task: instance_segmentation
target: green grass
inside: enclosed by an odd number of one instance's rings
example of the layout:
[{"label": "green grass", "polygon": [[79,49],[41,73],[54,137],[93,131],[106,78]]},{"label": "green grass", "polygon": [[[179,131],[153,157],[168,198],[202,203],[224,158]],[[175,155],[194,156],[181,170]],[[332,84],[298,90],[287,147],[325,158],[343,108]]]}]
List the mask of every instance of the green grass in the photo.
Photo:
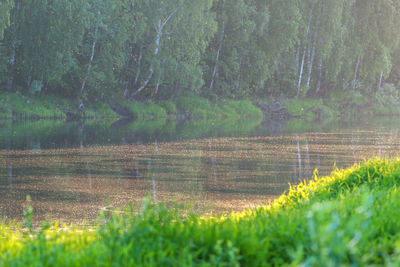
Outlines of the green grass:
[{"label": "green grass", "polygon": [[[0,224],[0,266],[174,266],[233,266],[242,265],[253,266],[276,265],[331,266],[400,265],[400,193],[398,187],[400,183],[400,159],[389,160],[374,159],[344,170],[336,170],[328,177],[317,178],[294,187],[269,206],[227,216],[206,217],[194,215],[182,215],[179,209],[168,209],[162,205],[152,205],[149,200],[144,202],[142,210],[138,212],[129,207],[122,215],[106,213],[100,217],[98,226],[89,228],[79,227],[60,227],[56,225],[43,224],[38,230],[13,224]],[[26,210],[27,218],[25,224],[29,226],[30,211]]]},{"label": "green grass", "polygon": [[[65,99],[50,95],[44,95],[33,97],[28,97],[21,94],[2,92],[0,92],[0,119],[65,119],[66,115],[63,111],[69,110],[70,111],[77,112],[77,108],[79,104],[78,100]],[[84,118],[118,118],[118,116],[107,103],[97,102],[99,103],[90,104],[85,106],[85,111]]]},{"label": "green grass", "polygon": [[333,108],[327,105],[323,99],[289,99],[285,101],[285,106],[287,110],[289,116],[293,118],[300,118],[304,119],[308,121],[323,120],[330,120],[339,114],[342,110]]},{"label": "green grass", "polygon": [[167,111],[160,105],[154,103],[150,101],[144,102],[123,100],[119,101],[119,103],[122,107],[128,111],[130,117],[136,120],[155,120],[168,117],[167,116]]},{"label": "green grass", "polygon": [[[183,96],[172,100],[162,101],[156,103],[151,101],[141,102],[122,99],[114,100],[117,106],[119,105],[127,111],[127,116],[136,120],[158,120],[178,115],[179,112],[183,113],[192,119],[201,120],[244,119],[258,119],[263,117],[261,110],[253,105],[250,101],[244,100],[227,100],[212,102],[204,98],[192,96]],[[33,97],[28,97],[20,94],[4,92],[0,92],[0,119],[65,119],[67,115],[62,111],[68,111],[77,112],[77,108],[80,102],[72,99],[64,99],[59,97],[48,95],[44,95]],[[97,102],[92,104],[86,104],[84,110],[83,118],[93,119],[112,118],[116,118],[121,117],[113,111],[108,103],[102,102]]]},{"label": "green grass", "polygon": [[221,100],[212,102],[205,98],[190,96],[182,96],[175,99],[177,109],[194,119],[209,120],[217,120],[234,119],[238,120],[243,119],[262,119],[263,117],[262,111],[247,100]]}]

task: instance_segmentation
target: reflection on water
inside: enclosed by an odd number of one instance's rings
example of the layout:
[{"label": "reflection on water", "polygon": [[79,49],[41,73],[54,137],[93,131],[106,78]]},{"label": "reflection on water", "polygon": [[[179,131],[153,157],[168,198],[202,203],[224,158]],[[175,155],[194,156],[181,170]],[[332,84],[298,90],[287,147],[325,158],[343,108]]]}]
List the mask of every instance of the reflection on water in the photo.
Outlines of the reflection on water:
[{"label": "reflection on water", "polygon": [[[200,123],[198,135],[187,125],[169,126],[165,123],[146,129],[134,125],[124,124],[118,127],[114,124],[94,125],[65,124],[60,122],[39,122],[25,125],[11,125],[1,128],[0,171],[0,216],[20,219],[26,196],[30,194],[37,219],[54,219],[78,222],[84,219],[93,220],[107,201],[114,207],[126,206],[129,202],[139,203],[147,195],[158,201],[175,201],[189,203],[200,212],[206,213],[239,210],[265,204],[288,188],[289,183],[296,184],[299,180],[311,178],[315,169],[321,174],[329,174],[335,162],[338,167],[347,167],[363,159],[375,156],[397,156],[400,146],[399,132],[391,122],[390,127],[380,127],[374,131],[372,126],[345,127],[346,129],[330,129],[314,131],[289,130],[279,133],[267,131],[268,124],[247,126],[224,124],[235,129],[228,138],[228,132],[217,132],[213,126],[207,127],[207,122]],[[279,125],[276,129],[285,129],[286,125]]]}]

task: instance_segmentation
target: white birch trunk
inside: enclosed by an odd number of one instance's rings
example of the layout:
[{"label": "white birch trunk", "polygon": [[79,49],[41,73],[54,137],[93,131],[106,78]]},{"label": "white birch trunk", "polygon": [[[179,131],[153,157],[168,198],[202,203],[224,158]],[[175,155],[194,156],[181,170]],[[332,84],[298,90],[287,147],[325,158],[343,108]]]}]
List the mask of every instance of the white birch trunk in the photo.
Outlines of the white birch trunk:
[{"label": "white birch trunk", "polygon": [[323,64],[322,60],[322,56],[321,55],[319,59],[318,70],[319,68],[318,80],[316,88],[316,94],[317,96],[320,90],[321,85],[322,73],[322,64]]},{"label": "white birch trunk", "polygon": [[319,25],[319,21],[317,24],[317,28],[318,28],[315,34],[315,38],[313,42],[312,48],[311,57],[308,63],[308,74],[307,83],[307,87],[310,87],[312,72],[313,68],[313,64],[315,56],[316,46],[318,37]]},{"label": "white birch trunk", "polygon": [[356,86],[357,76],[360,63],[360,55],[359,57],[358,55],[356,64],[353,78],[352,89],[354,90]]},{"label": "white birch trunk", "polygon": [[141,69],[141,63],[143,54],[142,49],[143,49],[143,45],[141,43],[140,47],[139,54],[138,62],[137,71],[136,73],[134,85],[137,85],[138,80],[140,75]]},{"label": "white birch trunk", "polygon": [[[156,36],[155,45],[154,56],[156,56],[159,54],[160,44],[163,33],[164,28],[168,22],[174,15],[176,13],[177,9],[176,9],[170,13],[163,21],[161,17],[158,19],[158,23],[156,27],[155,26]],[[131,97],[135,96],[146,88],[154,74],[154,70],[152,65],[150,65],[149,70],[149,74],[147,78],[143,83],[135,92],[131,94]]]},{"label": "white birch trunk", "polygon": [[99,10],[97,14],[98,15],[96,24],[95,29],[91,51],[91,55],[90,57],[88,66],[87,71],[82,83],[80,90],[80,94],[82,95],[85,88],[86,83],[91,71],[92,65],[93,59],[94,61],[95,50],[97,42],[97,38],[100,20],[100,17],[101,13]]},{"label": "white birch trunk", "polygon": [[12,40],[10,56],[10,65],[9,69],[10,77],[7,81],[6,86],[6,88],[9,92],[12,89],[14,80],[15,63],[16,51],[16,42],[17,44],[16,35],[16,30],[17,32],[16,26],[18,22],[17,19],[18,13],[20,9],[20,5],[19,0],[16,4],[13,18],[12,29]]},{"label": "white birch trunk", "polygon": [[[143,49],[143,45],[141,43],[139,50],[139,55],[137,63],[137,70],[136,72],[133,86],[136,86],[138,82],[140,76],[141,70],[141,63],[143,54],[142,49]],[[130,77],[127,86],[124,91],[124,95],[123,93],[124,98],[127,98],[129,93],[129,91],[128,86],[129,88],[132,84],[132,81]]]},{"label": "white birch trunk", "polygon": [[[299,63],[300,57],[301,43],[299,38],[297,41],[297,48],[295,61],[296,65],[294,73],[294,76],[297,77],[299,73]],[[294,81],[294,86],[296,86],[296,81]]]},{"label": "white birch trunk", "polygon": [[242,58],[240,58],[239,63],[238,78],[236,84],[236,89],[238,90],[240,89],[241,79],[241,72]]},{"label": "white birch trunk", "polygon": [[377,89],[378,90],[382,87],[383,77],[383,72],[382,73],[381,71],[380,76],[378,84]]},{"label": "white birch trunk", "polygon": [[304,51],[303,55],[300,69],[298,82],[297,87],[297,93],[296,97],[299,97],[301,90],[302,77],[304,68],[305,55],[306,51]]},{"label": "white birch trunk", "polygon": [[312,8],[310,12],[309,20],[306,33],[305,43],[304,47],[302,60],[300,70],[298,82],[297,89],[297,93],[296,97],[299,97],[301,91],[301,87],[302,79],[304,68],[305,58],[307,51],[307,46],[309,42],[309,34],[312,21]]},{"label": "white birch trunk", "polygon": [[209,89],[212,90],[215,81],[215,77],[217,76],[218,69],[218,66],[220,54],[221,48],[222,50],[222,45],[224,37],[225,25],[225,21],[223,21],[222,24],[222,29],[221,36],[219,44],[215,61],[215,65],[214,66],[211,80]]},{"label": "white birch trunk", "polygon": [[155,89],[154,95],[157,95],[158,93],[160,83],[160,79],[158,79]]}]

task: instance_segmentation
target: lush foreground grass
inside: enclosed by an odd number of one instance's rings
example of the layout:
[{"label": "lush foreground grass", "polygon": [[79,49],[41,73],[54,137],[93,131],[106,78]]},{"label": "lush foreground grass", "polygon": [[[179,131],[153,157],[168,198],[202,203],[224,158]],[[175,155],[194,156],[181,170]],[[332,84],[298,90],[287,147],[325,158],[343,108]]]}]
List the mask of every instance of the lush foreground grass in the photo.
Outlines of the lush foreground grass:
[{"label": "lush foreground grass", "polygon": [[[141,211],[135,215],[133,211],[128,209],[124,215],[101,215],[99,226],[91,229],[79,227],[60,228],[56,225],[51,226],[47,225],[35,230],[30,230],[21,226],[2,224],[0,228],[0,266],[52,265],[61,266],[90,266],[163,265],[181,266],[197,264],[215,266],[256,265],[300,265],[313,266],[368,265],[381,264],[398,266],[400,262],[400,193],[398,189],[400,182],[400,159],[390,161],[375,159],[345,170],[336,170],[328,177],[318,178],[293,188],[270,205],[256,210],[222,217],[185,216],[161,206],[145,202]],[[26,224],[29,226],[29,211]]]}]

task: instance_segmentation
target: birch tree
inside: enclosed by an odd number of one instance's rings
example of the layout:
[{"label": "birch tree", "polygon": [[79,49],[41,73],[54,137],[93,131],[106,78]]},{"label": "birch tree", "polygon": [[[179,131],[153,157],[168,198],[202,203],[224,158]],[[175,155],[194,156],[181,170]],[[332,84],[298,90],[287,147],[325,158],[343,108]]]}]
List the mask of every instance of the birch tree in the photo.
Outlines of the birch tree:
[{"label": "birch tree", "polygon": [[[200,87],[202,84],[202,72],[199,64],[201,51],[203,51],[207,42],[214,33],[213,18],[209,11],[212,1],[205,1],[171,0],[169,1],[148,1],[138,6],[139,11],[147,22],[148,26],[142,40],[138,40],[137,47],[139,47],[138,60],[138,67],[135,76],[135,82],[136,88],[132,88],[129,96],[134,97],[151,86],[154,89],[152,94],[157,94],[160,87],[166,82],[171,85],[177,82],[182,83],[190,88],[194,84],[187,84],[189,79],[196,80],[200,80]],[[175,74],[178,70],[180,72],[179,77]]]}]

